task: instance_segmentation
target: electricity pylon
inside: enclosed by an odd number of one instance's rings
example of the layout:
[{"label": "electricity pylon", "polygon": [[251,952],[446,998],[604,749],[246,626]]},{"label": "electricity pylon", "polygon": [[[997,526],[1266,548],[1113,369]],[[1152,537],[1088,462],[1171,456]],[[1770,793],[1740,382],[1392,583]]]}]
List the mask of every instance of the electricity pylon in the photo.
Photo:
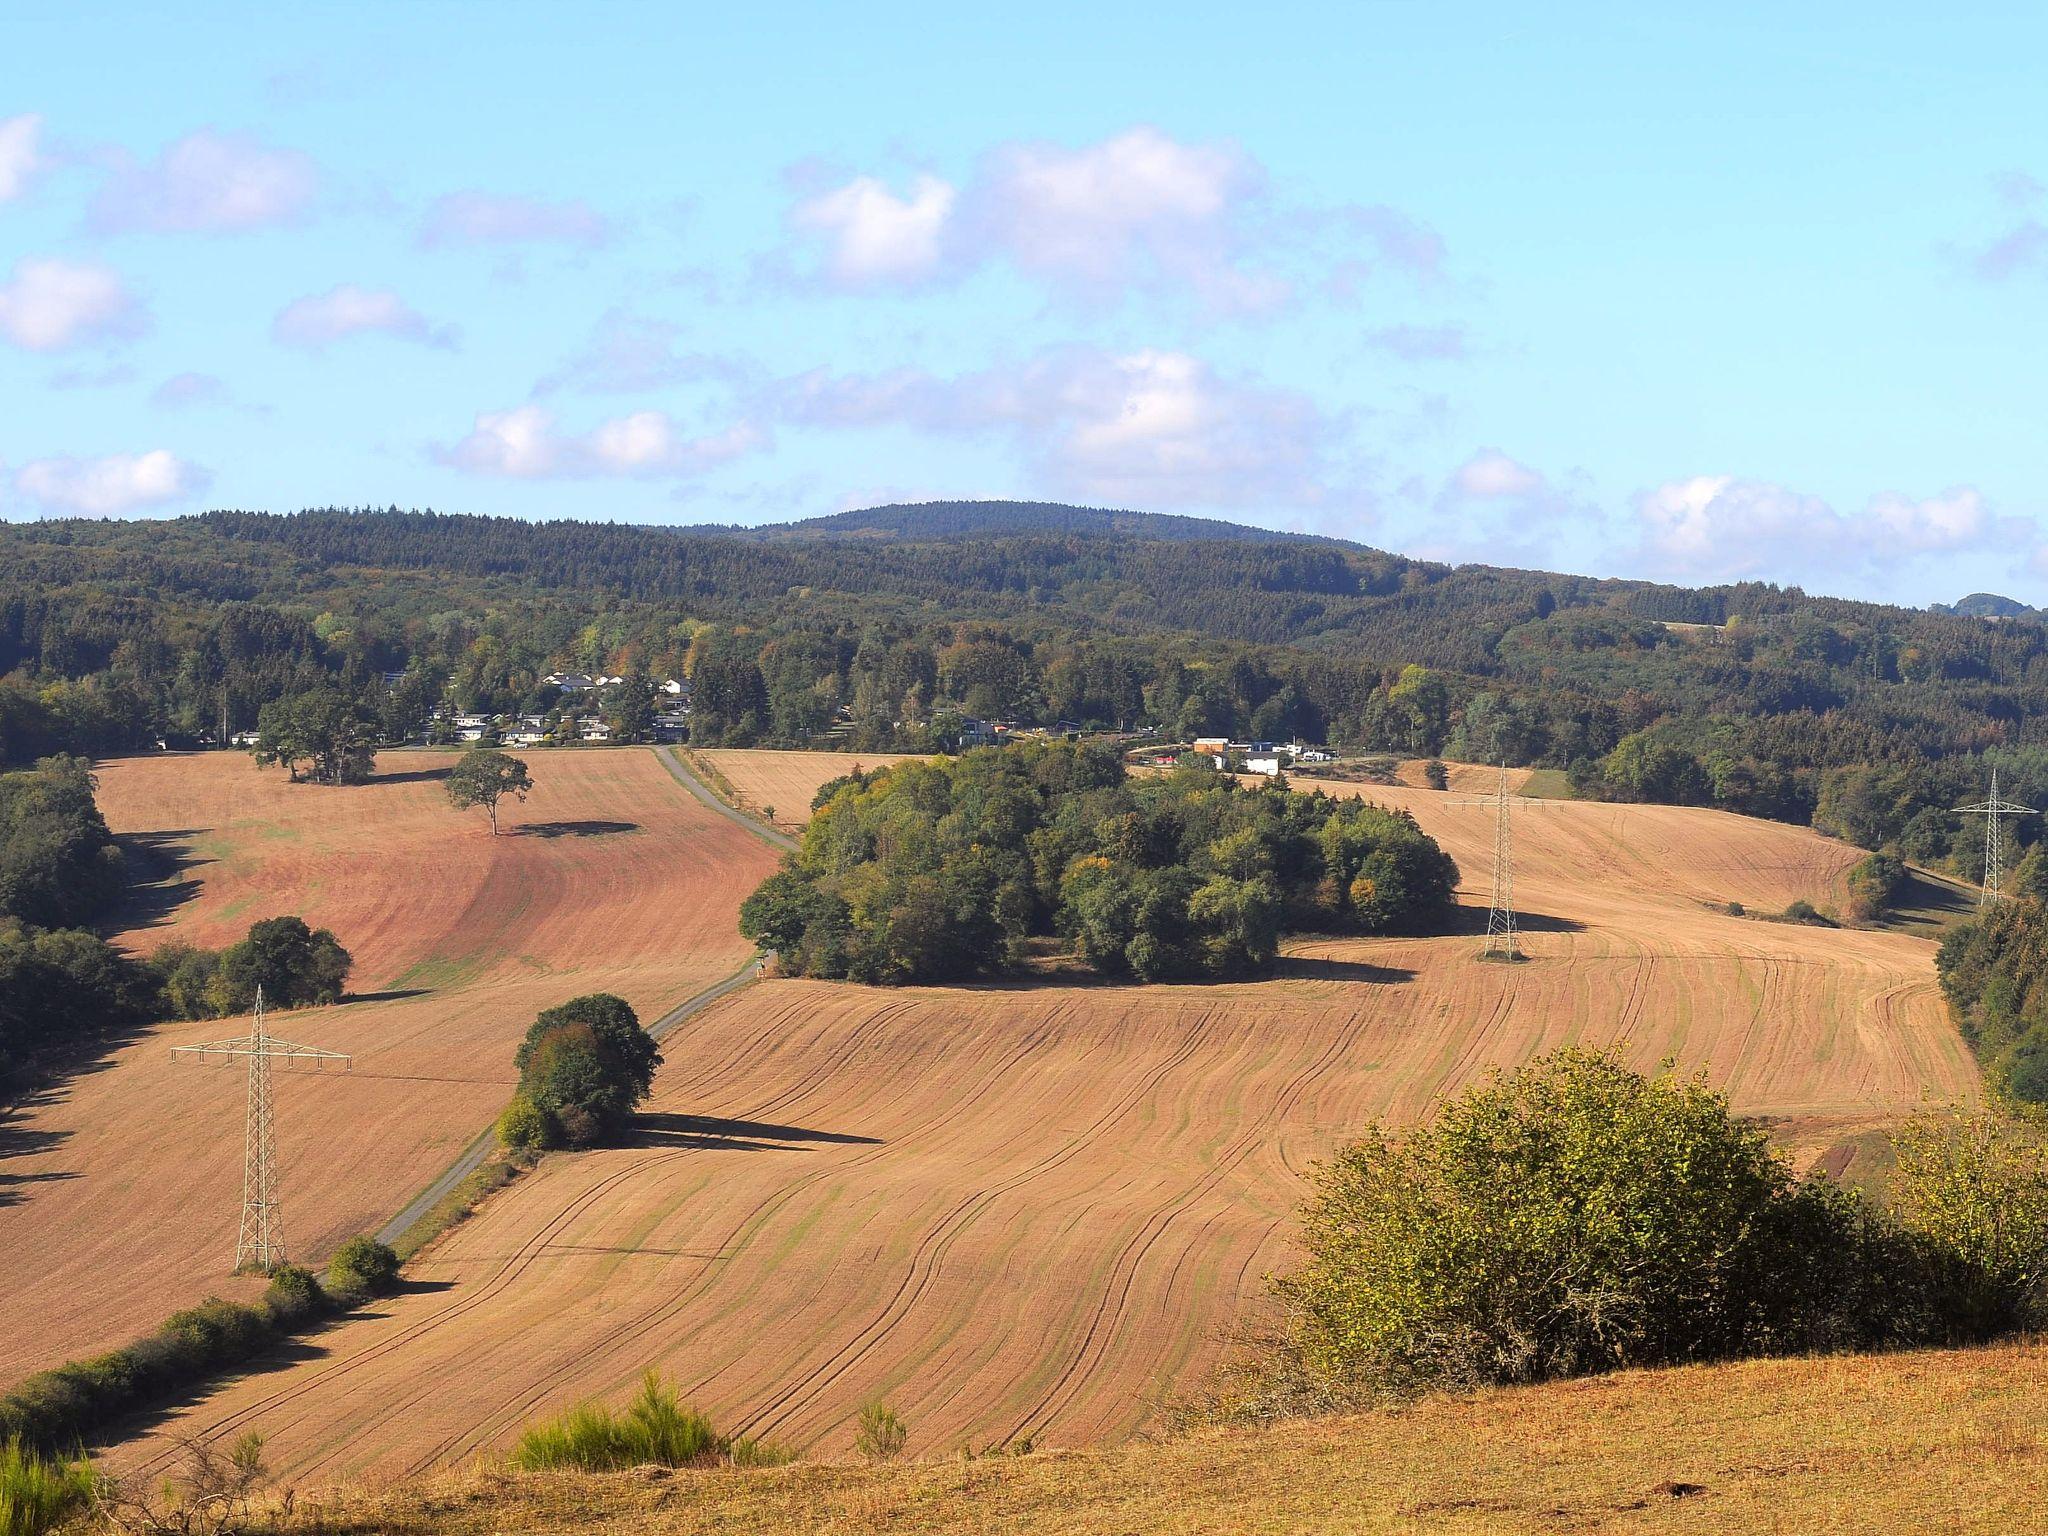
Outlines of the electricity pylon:
[{"label": "electricity pylon", "polygon": [[1496,814],[1491,906],[1489,911],[1486,942],[1481,958],[1514,962],[1522,959],[1514,906],[1512,860],[1512,812],[1516,802],[1509,792],[1508,770],[1504,761],[1500,764],[1496,792],[1490,797],[1452,802],[1459,804],[1494,806]]},{"label": "electricity pylon", "polygon": [[244,1187],[234,1272],[268,1271],[287,1261],[280,1212],[280,1182],[271,1078],[272,1062],[282,1062],[288,1070],[306,1064],[317,1070],[338,1063],[344,1071],[353,1060],[347,1055],[273,1038],[267,1033],[263,993],[258,986],[251,1034],[247,1036],[173,1048],[173,1054],[201,1058],[247,1058]]},{"label": "electricity pylon", "polygon": [[1957,807],[1959,813],[1985,816],[1984,874],[1979,897],[1980,910],[2004,898],[2002,885],[2005,844],[2002,822],[2003,817],[2035,814],[2032,808],[2000,799],[1997,770],[1993,768],[1988,799],[1977,804]]}]

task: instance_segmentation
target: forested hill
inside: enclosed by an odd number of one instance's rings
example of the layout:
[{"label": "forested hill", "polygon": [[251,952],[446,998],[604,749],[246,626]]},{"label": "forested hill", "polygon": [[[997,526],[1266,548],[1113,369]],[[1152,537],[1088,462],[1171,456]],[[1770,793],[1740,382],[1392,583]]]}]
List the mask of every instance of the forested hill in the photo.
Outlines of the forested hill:
[{"label": "forested hill", "polygon": [[542,714],[564,703],[541,679],[554,671],[689,677],[695,685],[694,736],[708,742],[927,748],[956,739],[962,717],[1152,730],[1172,741],[1216,733],[1415,754],[1450,753],[1567,769],[1580,793],[1700,803],[1805,821],[1921,859],[1970,856],[1952,807],[1996,760],[2022,799],[2048,796],[2048,758],[2026,727],[2048,712],[2048,629],[2035,617],[1982,618],[1831,599],[1760,583],[1698,589],[1412,560],[1363,546],[1190,519],[1023,503],[938,503],[851,513],[773,529],[671,528],[329,508],[288,515],[227,511],[168,521],[0,523],[0,761],[205,741],[219,728],[252,729],[266,703],[317,687],[339,688],[396,735],[417,732],[423,709]]},{"label": "forested hill", "polygon": [[[1313,536],[1195,517],[1047,503],[988,500],[886,505],[734,532],[742,536],[771,540],[821,538],[891,538],[921,541],[969,538],[1072,535],[1178,541],[1234,541],[1268,543],[1312,540]],[[1317,540],[1360,549],[1347,540]]]}]

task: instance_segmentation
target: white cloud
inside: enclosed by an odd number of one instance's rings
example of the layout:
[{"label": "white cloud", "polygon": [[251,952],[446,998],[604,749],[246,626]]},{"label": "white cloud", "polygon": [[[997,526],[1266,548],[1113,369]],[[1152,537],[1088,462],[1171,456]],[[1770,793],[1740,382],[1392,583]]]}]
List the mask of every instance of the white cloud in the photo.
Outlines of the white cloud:
[{"label": "white cloud", "polygon": [[686,437],[666,413],[648,410],[605,421],[586,434],[563,434],[553,413],[543,406],[530,404],[499,412],[478,413],[472,432],[458,443],[433,451],[438,461],[471,473],[519,479],[582,478],[617,475],[649,477],[700,473],[766,446],[766,435],[747,421],[711,434]]},{"label": "white cloud", "polygon": [[1642,555],[1658,571],[1686,578],[1713,580],[1756,578],[1782,579],[1788,571],[1837,572],[1879,568],[1909,556],[1956,552],[1978,546],[2001,531],[1975,488],[1958,487],[1919,501],[1894,493],[1877,494],[1861,511],[1843,512],[1824,500],[1768,482],[1719,474],[1670,481],[1640,495],[1636,503]]},{"label": "white cloud", "polygon": [[932,276],[941,263],[941,241],[957,197],[956,189],[938,177],[918,176],[907,196],[899,197],[877,178],[863,176],[800,203],[791,216],[796,228],[819,238],[825,245],[825,268],[834,282],[850,287],[913,282]]},{"label": "white cloud", "polygon": [[434,326],[390,289],[367,289],[345,282],[322,294],[304,296],[284,308],[273,321],[273,338],[281,344],[304,349],[320,349],[351,335],[381,333],[433,347],[452,347],[455,335],[452,327]]},{"label": "white cloud", "polygon": [[10,279],[0,287],[0,333],[16,345],[32,351],[47,352],[135,335],[143,326],[143,310],[113,270],[97,263],[74,263],[55,258],[24,258],[15,265]]},{"label": "white cloud", "polygon": [[188,371],[166,379],[150,394],[151,403],[163,409],[181,409],[189,407],[227,404],[230,398],[225,382],[216,376]]},{"label": "white cloud", "polygon": [[946,378],[904,368],[874,375],[833,375],[820,371],[788,381],[778,391],[777,407],[787,419],[811,426],[903,425],[941,433],[994,433],[1008,438],[1044,493],[1151,506],[1302,507],[1321,504],[1342,492],[1331,464],[1339,426],[1303,395],[1217,374],[1205,361],[1183,352],[1150,349],[1119,353],[1073,346],[1043,351],[1020,365]]},{"label": "white cloud", "polygon": [[550,201],[470,190],[442,196],[430,207],[419,232],[420,244],[429,248],[501,244],[556,243],[593,247],[604,244],[612,234],[609,223],[584,200]]},{"label": "white cloud", "polygon": [[1424,227],[1386,208],[1291,209],[1275,201],[1263,166],[1233,143],[1186,143],[1145,125],[1078,148],[1034,141],[997,146],[959,186],[926,173],[901,192],[867,174],[805,197],[791,212],[791,227],[817,251],[819,275],[843,288],[906,287],[953,280],[1000,262],[1066,295],[1101,301],[1130,290],[1185,296],[1210,313],[1265,312],[1287,301],[1306,276],[1333,285],[1342,271],[1347,286],[1387,265],[1432,272],[1442,261],[1441,241]]},{"label": "white cloud", "polygon": [[39,138],[43,120],[40,115],[30,113],[0,119],[0,203],[19,197],[43,165],[39,149]]},{"label": "white cloud", "polygon": [[89,212],[89,224],[98,231],[237,232],[301,222],[308,215],[320,181],[313,161],[300,151],[266,147],[250,137],[203,128],[169,145],[153,163],[120,163],[95,199]]},{"label": "white cloud", "polygon": [[25,464],[15,477],[16,490],[47,511],[105,518],[163,505],[200,493],[211,482],[208,473],[163,449],[136,454],[117,454],[94,458],[62,456],[39,459]]},{"label": "white cloud", "polygon": [[1460,495],[1476,499],[1492,499],[1525,497],[1543,489],[1546,483],[1543,475],[1496,449],[1488,448],[1480,451],[1462,465],[1452,476],[1452,488]]},{"label": "white cloud", "polygon": [[534,394],[544,395],[567,389],[598,393],[637,393],[711,378],[736,385],[757,376],[759,367],[735,358],[704,353],[682,353],[675,349],[681,326],[616,308],[602,315],[588,341],[536,384]]}]

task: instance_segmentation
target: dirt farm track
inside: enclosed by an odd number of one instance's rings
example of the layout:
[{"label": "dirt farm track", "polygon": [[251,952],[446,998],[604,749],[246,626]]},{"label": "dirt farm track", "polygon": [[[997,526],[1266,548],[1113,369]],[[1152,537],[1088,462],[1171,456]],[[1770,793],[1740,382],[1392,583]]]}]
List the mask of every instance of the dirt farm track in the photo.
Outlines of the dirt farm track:
[{"label": "dirt farm track", "polygon": [[[491,838],[481,812],[455,813],[439,784],[450,754],[385,753],[375,783],[347,789],[294,785],[236,753],[154,757],[101,764],[99,800],[110,824],[163,873],[117,940],[144,952],[174,939],[221,946],[257,919],[290,912],[332,929],[356,959],[350,989],[364,1000],[271,1018],[276,1033],[354,1055],[350,1073],[277,1075],[280,1153],[288,1182],[283,1221],[294,1254],[318,1258],[350,1234],[379,1227],[490,1121],[511,1091],[511,1053],[538,1009],[600,987],[620,993],[644,1013],[661,1011],[741,966],[752,952],[732,928],[736,903],[775,863],[760,841],[698,803],[648,751],[607,749],[535,758],[536,793],[501,810],[507,835]],[[246,1032],[244,1019],[161,1027],[45,1093],[0,1130],[0,1380],[123,1340],[209,1292],[238,1296],[254,1287],[224,1277],[234,1250],[242,1155],[240,1076],[172,1060],[170,1045]]]},{"label": "dirt farm track", "polygon": [[[118,1465],[156,1465],[170,1434],[264,1432],[275,1464],[303,1484],[449,1465],[504,1443],[526,1419],[585,1395],[621,1395],[644,1367],[659,1366],[723,1425],[823,1451],[844,1450],[859,1403],[883,1395],[906,1416],[919,1453],[1026,1438],[1057,1445],[1126,1437],[1198,1382],[1286,1249],[1304,1169],[1367,1117],[1411,1118],[1485,1069],[1564,1042],[1619,1043],[1635,1061],[1697,1064],[1808,1155],[1918,1105],[1975,1093],[1975,1069],[1942,1012],[1926,938],[1765,923],[1708,909],[1708,901],[1773,912],[1795,897],[1835,903],[1855,852],[1806,832],[1712,812],[1552,802],[1517,812],[1530,963],[1481,965],[1473,936],[1307,943],[1263,983],[1155,988],[1025,983],[887,992],[788,979],[757,983],[714,1005],[670,1037],[655,1098],[632,1145],[548,1159],[415,1261],[405,1293],[199,1401],[114,1456]],[[729,906],[768,860],[728,844],[706,818],[677,827],[671,860],[703,844],[698,881],[635,876],[604,921],[680,934],[679,892],[690,892],[691,942],[671,951],[697,978],[717,968],[712,896]],[[1361,791],[1407,808],[1456,855],[1483,918],[1492,812],[1425,789]],[[434,1158],[410,1143],[405,1158],[363,1169],[377,1195],[307,1191],[297,1229],[313,1240],[394,1204]],[[115,1202],[146,1202],[156,1158],[132,1142],[96,1163]],[[452,1089],[435,1155],[483,1120],[504,1082]],[[772,803],[845,770],[843,757],[786,753]],[[689,815],[688,798],[650,776],[620,816]],[[288,1026],[347,1048],[345,1020],[380,1003],[314,1013]],[[219,1224],[226,1174],[215,1157],[206,1191],[171,1208]],[[112,1273],[112,1240],[65,1273]],[[142,803],[110,772],[110,806]],[[143,1217],[128,1215],[122,1230],[132,1256]],[[286,1113],[319,1116],[312,1089]],[[631,975],[662,972],[634,950]],[[156,1070],[142,1097],[169,1091]]]}]

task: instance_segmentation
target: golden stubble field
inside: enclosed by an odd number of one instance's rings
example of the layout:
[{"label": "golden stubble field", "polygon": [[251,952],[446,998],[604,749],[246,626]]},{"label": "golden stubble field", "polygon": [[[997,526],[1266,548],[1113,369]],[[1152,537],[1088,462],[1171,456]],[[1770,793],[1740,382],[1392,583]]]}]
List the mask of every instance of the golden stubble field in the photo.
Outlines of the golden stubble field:
[{"label": "golden stubble field", "polygon": [[[692,1020],[676,1038],[636,1145],[550,1159],[421,1257],[409,1272],[422,1288],[321,1336],[311,1357],[236,1383],[170,1420],[166,1433],[265,1433],[280,1464],[309,1482],[449,1467],[505,1443],[526,1420],[584,1395],[622,1395],[644,1367],[660,1367],[721,1424],[827,1454],[845,1450],[858,1404],[881,1395],[905,1413],[921,1452],[1024,1439],[1059,1445],[1122,1440],[1157,1419],[1159,1404],[1198,1385],[1287,1249],[1305,1168],[1370,1117],[1412,1120],[1486,1070],[1567,1042],[1618,1046],[1646,1068],[1669,1056],[1702,1069],[1807,1155],[1931,1100],[1972,1096],[1977,1076],[1936,995],[1929,941],[1892,933],[1813,929],[1728,916],[1707,901],[1774,911],[1795,897],[1834,902],[1855,852],[1797,829],[1698,810],[1550,803],[1517,812],[1529,964],[1483,965],[1473,935],[1299,944],[1271,981],[1160,988],[1026,983],[885,992],[791,979],[758,983]],[[1460,858],[1466,903],[1485,903],[1493,813],[1452,793],[1340,787],[1409,809]],[[159,1459],[160,1438],[125,1450],[130,1465]],[[830,777],[836,760],[786,767]]]},{"label": "golden stubble field", "polygon": [[[142,953],[174,939],[218,946],[239,938],[253,920],[290,912],[333,930],[356,959],[350,988],[365,1000],[271,1018],[275,1033],[354,1055],[351,1072],[276,1076],[285,1227],[294,1256],[318,1262],[344,1237],[380,1226],[490,1122],[512,1090],[512,1050],[537,1011],[586,990],[616,990],[650,1018],[741,966],[752,952],[732,927],[737,902],[774,864],[758,839],[698,803],[647,750],[534,754],[535,794],[502,810],[507,835],[489,837],[483,813],[453,811],[439,781],[451,754],[385,753],[375,783],[345,789],[295,784],[235,753],[152,757],[101,764],[99,801],[114,830],[146,839],[178,865],[116,940]],[[257,1283],[229,1278],[240,1200],[243,1094],[241,1074],[172,1060],[171,1045],[246,1033],[246,1019],[160,1026],[43,1094],[8,1125],[8,1203],[0,1209],[0,1382],[89,1350],[115,1345],[208,1293],[249,1295]]]},{"label": "golden stubble field", "polygon": [[741,807],[765,818],[771,810],[773,825],[787,832],[799,831],[810,820],[812,799],[823,784],[860,768],[868,772],[917,758],[907,754],[780,751],[765,749],[698,748],[695,754],[729,782]]}]

